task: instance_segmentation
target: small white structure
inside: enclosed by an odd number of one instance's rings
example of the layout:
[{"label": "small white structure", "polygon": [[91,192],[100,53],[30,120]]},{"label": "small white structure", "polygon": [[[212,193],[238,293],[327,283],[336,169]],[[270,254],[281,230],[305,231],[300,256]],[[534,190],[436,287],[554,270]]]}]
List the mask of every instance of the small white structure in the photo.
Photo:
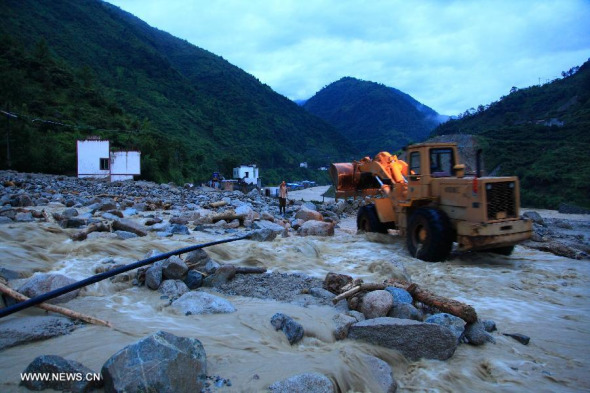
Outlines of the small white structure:
[{"label": "small white structure", "polygon": [[259,172],[259,168],[255,165],[240,165],[242,166],[233,169],[233,179],[241,179],[245,182],[249,184],[258,184]]},{"label": "small white structure", "polygon": [[77,172],[79,178],[85,178],[89,177],[98,178],[108,178],[112,181],[132,180],[134,175],[140,175],[140,157],[141,153],[138,151],[124,151],[110,152],[110,143],[108,140],[94,139],[77,140]]},{"label": "small white structure", "polygon": [[308,168],[308,166],[307,162],[304,162],[300,163],[300,168]]}]

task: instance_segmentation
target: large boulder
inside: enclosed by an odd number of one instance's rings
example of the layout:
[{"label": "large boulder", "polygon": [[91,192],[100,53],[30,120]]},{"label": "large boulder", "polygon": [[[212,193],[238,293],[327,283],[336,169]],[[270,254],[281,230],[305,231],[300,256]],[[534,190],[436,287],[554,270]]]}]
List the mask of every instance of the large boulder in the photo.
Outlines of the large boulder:
[{"label": "large boulder", "polygon": [[176,299],[180,297],[189,291],[189,289],[183,281],[179,280],[175,280],[169,279],[171,280],[164,280],[161,284],[158,290],[165,296],[166,296],[170,299]]},{"label": "large boulder", "polygon": [[276,382],[269,386],[269,390],[274,393],[334,393],[336,390],[334,384],[329,378],[322,374],[316,373],[306,373],[302,374],[296,375],[284,380]]},{"label": "large boulder", "polygon": [[393,306],[387,315],[388,317],[404,319],[409,319],[419,321],[423,321],[424,316],[422,311],[418,309],[411,304],[405,303],[395,303],[395,301]]},{"label": "large boulder", "polygon": [[[40,273],[33,276],[20,287],[17,291],[26,296],[32,298],[57,289],[74,283],[77,281],[61,274],[52,274]],[[66,293],[46,302],[48,303],[55,304],[67,302],[77,297],[81,289],[78,289],[73,291]]]},{"label": "large boulder", "polygon": [[295,217],[296,219],[300,219],[304,221],[308,221],[312,220],[319,221],[323,221],[323,217],[322,214],[317,211],[309,209],[305,207],[303,207],[296,213]]},{"label": "large boulder", "polygon": [[271,325],[277,330],[281,329],[286,336],[290,344],[294,344],[298,342],[303,338],[304,332],[302,325],[295,321],[289,316],[282,313],[275,313],[271,318]]},{"label": "large boulder", "polygon": [[104,389],[105,393],[118,392],[157,392],[162,393],[199,392],[205,385],[207,367],[205,351],[200,341],[193,338],[178,337],[166,332],[160,331],[124,348],[112,356],[102,367],[102,375],[104,379]]},{"label": "large boulder", "polygon": [[181,279],[188,270],[188,268],[184,261],[178,256],[171,256],[163,262],[162,267],[162,271],[164,278],[169,279]]},{"label": "large boulder", "polygon": [[382,317],[385,317],[393,306],[394,303],[391,295],[388,291],[382,290],[376,290],[368,293],[363,297],[360,311],[364,314],[367,319]]},{"label": "large boulder", "polygon": [[374,356],[364,354],[360,356],[366,368],[366,375],[370,381],[371,385],[376,385],[371,387],[370,391],[373,393],[394,393],[397,389],[397,383],[394,378],[392,370],[388,363]]},{"label": "large boulder", "polygon": [[412,304],[413,300],[411,294],[404,289],[395,287],[386,287],[385,290],[387,291],[392,295],[394,304],[396,304],[403,303]]},{"label": "large boulder", "polygon": [[94,372],[82,364],[78,362],[53,355],[43,355],[34,359],[23,372],[23,374],[43,374],[48,375],[67,374],[72,375],[72,378],[62,378],[50,379],[46,381],[39,379],[23,379],[20,384],[30,390],[36,391],[49,389],[72,392],[87,392],[99,388],[103,385],[103,380]]},{"label": "large boulder", "polygon": [[0,350],[18,345],[46,339],[57,336],[68,334],[77,327],[69,318],[50,316],[25,316],[0,322]]},{"label": "large boulder", "polygon": [[172,307],[186,315],[205,314],[227,313],[231,313],[236,311],[235,307],[228,301],[222,298],[203,292],[195,291],[197,292],[188,292],[183,295],[172,303]]},{"label": "large boulder", "polygon": [[447,328],[440,325],[396,318],[383,317],[381,318],[369,319],[355,324],[350,327],[348,337],[388,348],[399,350],[405,357],[411,360],[416,360],[423,358],[445,360],[453,355],[458,343],[456,336]]},{"label": "large boulder", "polygon": [[145,284],[149,289],[156,290],[160,287],[163,279],[162,268],[161,263],[157,262],[155,264],[147,269],[145,273]]},{"label": "large boulder", "polygon": [[270,221],[264,220],[260,220],[262,221],[257,221],[253,223],[253,228],[256,229],[268,229],[272,231],[277,235],[279,235],[285,232],[285,228],[282,226],[276,223]]},{"label": "large boulder", "polygon": [[333,333],[336,340],[342,340],[347,338],[350,326],[358,322],[356,318],[345,314],[340,313],[333,317],[334,329]]},{"label": "large boulder", "polygon": [[236,273],[236,266],[229,264],[225,264],[216,269],[214,273],[204,279],[203,285],[211,287],[218,287],[224,284],[233,279]]},{"label": "large boulder", "polygon": [[334,236],[334,225],[335,224],[321,221],[315,221],[306,221],[296,232],[301,236]]},{"label": "large boulder", "polygon": [[464,332],[465,328],[465,321],[462,319],[453,315],[446,313],[438,313],[428,317],[424,322],[438,324],[446,327],[451,330],[458,340],[460,339]]}]

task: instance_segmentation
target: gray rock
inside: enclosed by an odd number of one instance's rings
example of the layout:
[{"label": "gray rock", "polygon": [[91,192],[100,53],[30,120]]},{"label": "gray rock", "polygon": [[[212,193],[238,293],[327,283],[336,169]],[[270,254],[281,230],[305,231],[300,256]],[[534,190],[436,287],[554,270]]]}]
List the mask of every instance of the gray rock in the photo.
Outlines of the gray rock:
[{"label": "gray rock", "polygon": [[8,217],[4,216],[0,216],[0,224],[9,224],[13,222],[13,220]]},{"label": "gray rock", "polygon": [[186,264],[180,257],[176,256],[171,256],[163,262],[162,267],[163,274],[164,278],[169,279],[182,279],[182,278],[188,270],[188,268]]},{"label": "gray rock", "polygon": [[323,288],[315,287],[311,288],[310,288],[309,292],[312,296],[328,300],[332,300],[335,296],[333,293]]},{"label": "gray rock", "polygon": [[179,337],[166,332],[160,331],[152,335],[126,347],[112,356],[102,367],[102,373],[104,380],[104,389],[105,393],[118,392],[130,392],[189,393],[199,392],[205,385],[207,371],[206,354],[202,344],[198,339]]},{"label": "gray rock", "polygon": [[173,224],[168,228],[168,232],[172,234],[188,235],[191,233],[190,232],[187,226],[182,224]]},{"label": "gray rock", "polygon": [[360,356],[366,368],[366,376],[377,386],[371,386],[370,392],[374,393],[394,393],[397,389],[397,383],[394,378],[392,370],[388,363],[374,356],[364,354]]},{"label": "gray rock", "polygon": [[393,306],[393,298],[389,292],[384,290],[376,290],[368,293],[363,297],[360,311],[364,314],[367,319],[382,317],[385,317]]},{"label": "gray rock", "polygon": [[66,218],[70,218],[78,216],[79,214],[78,210],[74,208],[68,208],[61,212],[62,217]]},{"label": "gray rock", "polygon": [[466,325],[464,333],[465,338],[469,344],[478,346],[486,343],[487,342],[491,342],[495,344],[495,339],[486,331],[485,326],[482,321],[478,320],[476,322],[472,323]]},{"label": "gray rock", "polygon": [[264,228],[266,229],[260,229],[253,231],[248,234],[249,235],[249,239],[255,241],[272,241],[276,238],[277,234],[276,232],[268,228]]},{"label": "gray rock", "polygon": [[[17,291],[26,296],[32,298],[54,290],[74,283],[77,281],[60,274],[52,274],[40,273],[33,276],[20,287]],[[77,289],[50,300],[47,303],[55,304],[67,302],[77,297],[81,289]]]},{"label": "gray rock", "polygon": [[174,280],[170,279],[168,280],[163,280],[158,290],[165,296],[166,296],[170,299],[175,299],[179,298],[190,290],[183,281],[179,280]]},{"label": "gray rock", "polygon": [[113,222],[112,226],[114,230],[121,230],[131,232],[137,235],[142,237],[147,235],[147,228],[144,226],[138,223],[128,219],[120,219]]},{"label": "gray rock", "polygon": [[323,216],[319,212],[315,210],[311,210],[303,206],[303,207],[299,209],[295,215],[295,219],[300,219],[304,221],[308,221],[312,220],[319,221],[323,221]]},{"label": "gray rock", "polygon": [[13,207],[26,207],[33,206],[33,204],[32,200],[30,196],[26,194],[17,194],[19,195],[15,195],[11,198],[10,203]]},{"label": "gray rock", "polygon": [[161,264],[155,264],[146,270],[145,277],[145,284],[149,289],[156,290],[160,287],[163,279],[162,269]]},{"label": "gray rock", "polygon": [[197,249],[199,250],[192,251],[187,254],[186,255],[184,260],[186,265],[190,265],[196,270],[202,271],[205,266],[211,259],[205,250],[201,249]]},{"label": "gray rock", "polygon": [[324,375],[317,373],[307,373],[296,375],[284,380],[275,382],[269,386],[269,391],[276,393],[334,393],[336,389],[332,381]]},{"label": "gray rock", "polygon": [[298,235],[303,236],[334,236],[334,224],[326,222],[310,220],[305,222],[297,231]]},{"label": "gray rock", "polygon": [[50,316],[23,316],[13,319],[5,320],[0,322],[0,350],[18,345],[46,339],[57,336],[68,334],[76,328],[75,324],[67,318]]},{"label": "gray rock", "polygon": [[458,344],[456,336],[446,327],[435,324],[418,322],[411,320],[384,317],[380,318],[370,319],[355,324],[350,327],[348,337],[384,347],[399,350],[407,359],[416,360],[423,358],[445,360],[452,356]]},{"label": "gray rock", "polygon": [[34,219],[31,212],[18,212],[15,217],[14,221],[19,222],[32,222],[35,220]]},{"label": "gray rock", "polygon": [[333,317],[334,329],[333,333],[336,340],[342,340],[347,338],[350,326],[358,322],[355,318],[341,313],[336,315]]},{"label": "gray rock", "polygon": [[219,313],[231,313],[236,311],[236,310],[232,303],[222,298],[204,292],[196,291],[192,291],[186,293],[173,302],[171,306],[186,315],[214,314]]},{"label": "gray rock", "polygon": [[530,341],[530,337],[523,334],[517,333],[503,333],[504,336],[507,336],[512,338],[520,342],[522,344],[527,346]]},{"label": "gray rock", "polygon": [[282,234],[285,230],[286,229],[282,226],[273,222],[264,220],[260,220],[262,221],[255,221],[253,224],[253,228],[256,229],[269,229],[278,235]]},{"label": "gray rock", "polygon": [[488,332],[492,332],[497,330],[496,324],[495,321],[491,320],[482,320],[482,322],[484,325],[485,330]]},{"label": "gray rock", "polygon": [[203,284],[203,275],[200,273],[194,270],[189,270],[184,280],[184,282],[190,290],[193,290],[198,288],[202,286]]},{"label": "gray rock", "polygon": [[213,274],[205,278],[203,284],[204,286],[213,287],[218,287],[224,284],[233,279],[236,273],[236,268],[234,265],[226,264],[227,265],[222,265],[218,268],[217,268]]},{"label": "gray rock", "polygon": [[62,228],[79,228],[88,225],[89,221],[88,219],[81,217],[74,217],[70,218],[67,218],[60,221],[59,224]]},{"label": "gray rock", "polygon": [[293,318],[282,313],[275,313],[271,318],[271,325],[277,330],[281,329],[286,336],[290,344],[292,345],[298,342],[303,338],[304,332],[302,325],[293,320]]},{"label": "gray rock", "polygon": [[125,231],[121,231],[119,230],[114,232],[118,239],[125,240],[136,238],[139,236],[134,233]]},{"label": "gray rock", "polygon": [[392,318],[409,319],[418,321],[422,321],[424,317],[422,311],[419,310],[411,304],[405,303],[394,303],[394,304],[387,316]]},{"label": "gray rock", "polygon": [[522,214],[522,217],[528,219],[532,220],[535,223],[542,226],[546,226],[544,221],[540,214],[535,211],[527,211]]},{"label": "gray rock", "polygon": [[401,288],[393,287],[386,287],[385,290],[392,294],[394,304],[405,303],[412,304],[413,300],[413,299],[410,293],[405,290]]},{"label": "gray rock", "polygon": [[438,324],[446,327],[451,330],[458,340],[462,337],[465,329],[465,321],[458,317],[445,313],[439,313],[430,316],[423,322]]},{"label": "gray rock", "polygon": [[32,390],[42,390],[49,389],[73,392],[87,392],[102,387],[103,383],[102,379],[94,379],[85,377],[96,375],[96,373],[80,363],[72,360],[65,359],[59,356],[51,355],[43,355],[34,359],[22,373],[39,374],[39,373],[48,374],[57,374],[66,373],[72,375],[80,376],[80,378],[60,378],[57,380],[40,381],[42,380],[22,380],[20,385]]}]

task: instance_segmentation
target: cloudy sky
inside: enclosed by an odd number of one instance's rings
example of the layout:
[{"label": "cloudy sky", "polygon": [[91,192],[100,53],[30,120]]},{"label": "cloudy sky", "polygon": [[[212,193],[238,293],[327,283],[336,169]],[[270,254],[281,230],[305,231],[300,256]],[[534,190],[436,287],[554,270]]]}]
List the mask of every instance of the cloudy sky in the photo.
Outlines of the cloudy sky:
[{"label": "cloudy sky", "polygon": [[559,78],[561,73],[590,59],[590,0],[356,0],[107,0],[158,28],[223,57],[291,99],[308,99],[323,87],[345,76],[381,83],[403,91],[442,114],[455,115],[480,104],[487,104],[507,94],[513,86],[521,88]]}]

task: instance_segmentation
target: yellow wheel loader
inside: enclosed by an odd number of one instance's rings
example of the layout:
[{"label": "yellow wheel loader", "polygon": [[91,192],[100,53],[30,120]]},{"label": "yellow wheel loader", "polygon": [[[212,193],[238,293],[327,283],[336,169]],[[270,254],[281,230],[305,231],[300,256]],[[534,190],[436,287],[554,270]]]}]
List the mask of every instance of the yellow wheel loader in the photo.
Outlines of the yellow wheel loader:
[{"label": "yellow wheel loader", "polygon": [[476,173],[471,176],[465,176],[465,164],[460,164],[456,143],[423,143],[409,146],[406,151],[407,163],[386,152],[381,152],[372,159],[368,157],[351,163],[332,163],[330,173],[336,189],[336,198],[363,197],[367,203],[358,210],[357,227],[359,231],[387,233],[391,229],[406,237],[408,250],[411,255],[425,261],[441,261],[447,259],[456,241],[459,250],[483,250],[507,255],[511,254],[516,243],[530,238],[532,231],[532,221],[519,218],[519,182],[517,177],[480,177],[479,153]]}]

